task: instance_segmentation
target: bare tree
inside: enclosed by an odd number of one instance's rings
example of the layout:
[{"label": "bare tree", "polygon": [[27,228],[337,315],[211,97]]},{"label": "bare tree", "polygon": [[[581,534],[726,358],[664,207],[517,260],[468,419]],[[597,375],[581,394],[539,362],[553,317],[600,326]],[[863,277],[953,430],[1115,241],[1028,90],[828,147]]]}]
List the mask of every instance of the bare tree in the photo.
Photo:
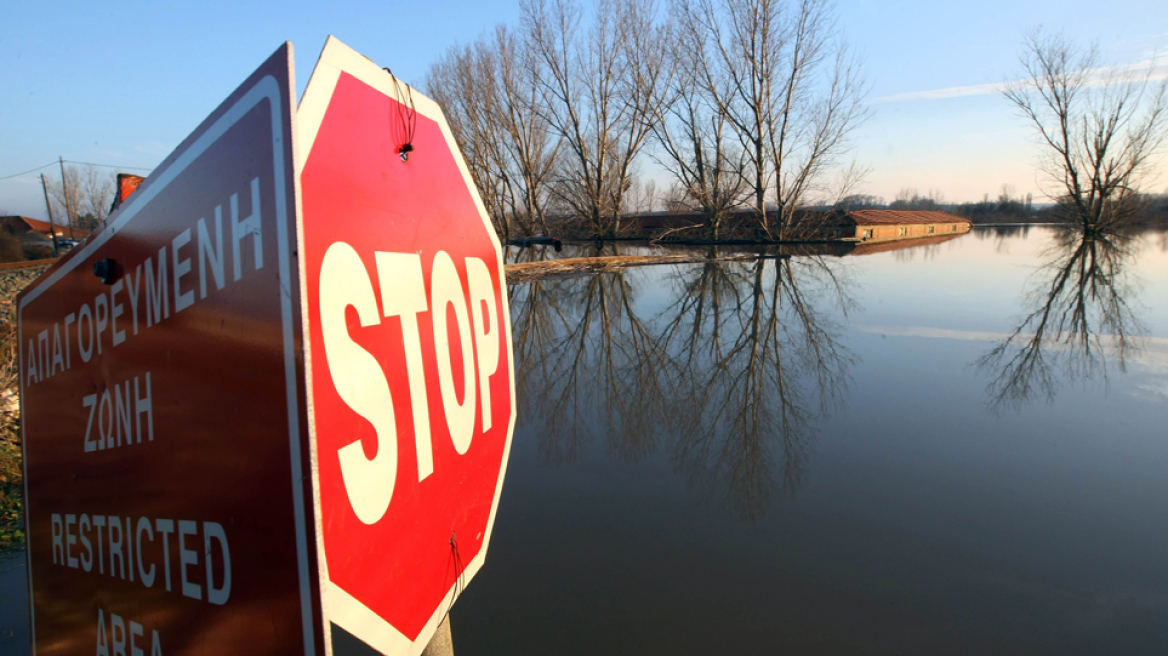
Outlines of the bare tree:
[{"label": "bare tree", "polygon": [[657,205],[659,196],[655,180],[634,178],[630,182],[629,187],[624,196],[622,214],[629,215],[654,211]]},{"label": "bare tree", "polygon": [[[686,44],[698,56],[699,88],[729,121],[748,161],[748,182],[759,223],[769,236],[782,238],[807,196],[818,191],[825,175],[849,146],[849,136],[868,114],[862,102],[866,86],[861,76],[860,62],[837,37],[833,9],[828,0],[675,0],[675,8]],[[774,203],[777,212],[767,213],[768,199]]]},{"label": "bare tree", "polygon": [[905,187],[899,190],[893,202],[888,205],[889,209],[912,210],[939,210],[945,205],[944,193],[938,189],[930,188],[926,195],[921,195],[917,188]]},{"label": "bare tree", "polygon": [[82,196],[84,212],[90,216],[98,226],[103,224],[111,209],[116,185],[116,175],[109,172],[100,170],[96,167],[88,166],[83,171],[81,178]]},{"label": "bare tree", "polygon": [[667,25],[659,24],[654,2],[643,0],[602,0],[595,5],[587,28],[582,27],[583,11],[574,0],[525,0],[522,9],[526,40],[540,61],[536,79],[541,82],[543,116],[564,141],[564,154],[554,192],[575,215],[586,220],[595,236],[607,236],[619,233],[624,197],[632,181],[634,160],[647,142],[654,105],[668,84],[669,68],[664,65],[664,53],[670,38]]},{"label": "bare tree", "polygon": [[64,168],[64,182],[48,180],[48,190],[54,205],[53,216],[68,217],[68,225],[79,230],[90,231],[102,225],[109,213],[115,191],[115,174],[93,166],[80,167],[71,165]]},{"label": "bare tree", "polygon": [[463,151],[480,193],[501,238],[508,239],[513,225],[526,237],[541,229],[547,235],[547,184],[554,169],[560,142],[549,130],[546,120],[535,110],[540,94],[535,78],[536,67],[532,49],[501,24],[493,32],[471,45],[451,48],[429,71],[426,82],[427,90],[445,109],[452,130]]},{"label": "bare tree", "polygon": [[880,196],[869,194],[858,193],[845,196],[838,201],[835,205],[841,210],[864,209],[878,209],[887,207],[884,198]]},{"label": "bare tree", "polygon": [[[677,207],[702,215],[707,239],[717,239],[724,219],[743,201],[747,186],[747,159],[732,133],[729,118],[710,94],[693,93],[704,81],[700,72],[701,58],[692,42],[693,32],[675,28],[673,32],[679,36],[668,50],[668,65],[676,71],[664,100],[656,108],[658,114],[652,125],[659,149],[654,158],[676,179],[677,188],[670,201]],[[722,89],[721,96],[729,96],[729,89]],[[676,11],[671,19],[678,21]]]},{"label": "bare tree", "polygon": [[493,115],[496,99],[491,82],[494,78],[496,59],[479,44],[452,47],[429,70],[425,84],[427,92],[442,106],[452,133],[461,150],[484,205],[500,238],[504,240],[509,239],[511,222],[506,203],[508,181],[502,166],[503,158],[500,135],[495,128]]},{"label": "bare tree", "polygon": [[80,213],[81,199],[81,189],[80,172],[77,167],[71,165],[64,169],[62,181],[47,180],[48,191],[53,203],[53,214],[57,217],[65,217],[66,224],[77,229],[77,218]]},{"label": "bare tree", "polygon": [[1050,35],[1036,29],[1026,36],[1020,58],[1025,79],[1007,84],[1004,95],[1034,127],[1043,150],[1039,166],[1049,185],[1043,192],[1058,201],[1063,218],[1087,230],[1109,230],[1129,220],[1138,210],[1138,192],[1168,134],[1168,115],[1165,104],[1168,79],[1155,85],[1151,78],[1154,67],[1149,67],[1144,75],[1133,75],[1130,70],[1100,68],[1098,48],[1075,45],[1062,34]]},{"label": "bare tree", "polygon": [[498,106],[498,121],[509,141],[509,154],[515,174],[522,182],[520,199],[511,201],[512,212],[526,225],[538,225],[544,234],[550,234],[547,222],[547,188],[563,143],[551,133],[547,121],[536,109],[540,99],[540,91],[535,77],[538,66],[530,44],[521,41],[500,25],[495,32],[495,46],[500,58],[498,70],[497,87],[503,101]]}]

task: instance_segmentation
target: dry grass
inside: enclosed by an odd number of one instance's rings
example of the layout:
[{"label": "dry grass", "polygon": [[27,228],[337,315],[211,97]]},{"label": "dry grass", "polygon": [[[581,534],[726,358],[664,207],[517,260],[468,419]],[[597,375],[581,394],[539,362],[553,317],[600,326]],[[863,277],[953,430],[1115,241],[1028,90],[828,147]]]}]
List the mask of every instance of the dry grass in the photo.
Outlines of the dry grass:
[{"label": "dry grass", "polygon": [[3,407],[8,400],[7,395],[16,392],[18,371],[15,328],[11,310],[12,300],[0,301],[3,306],[0,318],[0,553],[19,547],[24,542],[22,462],[18,411],[9,411]]},{"label": "dry grass", "polygon": [[49,264],[38,263],[0,271],[0,553],[20,548],[24,545],[22,443],[20,434],[18,349],[16,326],[16,294],[46,269]]}]

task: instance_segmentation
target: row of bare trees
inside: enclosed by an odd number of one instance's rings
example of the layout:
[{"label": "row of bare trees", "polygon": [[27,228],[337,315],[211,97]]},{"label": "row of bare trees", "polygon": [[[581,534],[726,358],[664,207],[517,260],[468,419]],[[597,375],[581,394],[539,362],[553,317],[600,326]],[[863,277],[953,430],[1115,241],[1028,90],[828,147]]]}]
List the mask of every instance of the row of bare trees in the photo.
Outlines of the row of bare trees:
[{"label": "row of bare trees", "polygon": [[471,44],[452,48],[429,72],[425,87],[442,105],[496,227],[503,238],[549,231],[549,221],[574,221],[596,237],[620,234],[624,215],[647,204],[635,188],[639,165],[650,157],[672,176],[669,203],[702,216],[710,237],[717,237],[723,220],[734,208],[752,208],[760,230],[773,237],[791,225],[795,209],[833,193],[839,197],[856,178],[856,168],[839,166],[849,147],[849,137],[866,115],[860,63],[839,37],[830,0],[670,0],[661,6],[653,0],[602,0],[586,8],[575,0],[524,0],[518,28],[500,27]]},{"label": "row of bare trees", "polygon": [[115,192],[114,176],[109,171],[93,166],[80,166],[71,164],[64,167],[64,175],[61,181],[47,179],[47,191],[50,199],[55,224],[63,229],[68,236],[70,227],[77,231],[88,232],[102,224],[110,212]]}]

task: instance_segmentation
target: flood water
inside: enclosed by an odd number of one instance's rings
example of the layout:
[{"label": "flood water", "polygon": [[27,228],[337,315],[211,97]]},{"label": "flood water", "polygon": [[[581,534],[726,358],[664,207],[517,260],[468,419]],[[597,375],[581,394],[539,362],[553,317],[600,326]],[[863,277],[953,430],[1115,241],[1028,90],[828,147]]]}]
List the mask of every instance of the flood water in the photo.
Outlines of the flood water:
[{"label": "flood water", "polygon": [[[952,240],[725,263],[662,265],[516,285],[510,290],[520,412],[487,563],[455,606],[451,623],[456,654],[1159,654],[1168,653],[1168,232],[1147,232],[1126,241],[1034,228],[981,228]],[[0,653],[23,653],[28,639],[22,559],[0,561]],[[337,653],[363,652],[347,643]]]},{"label": "flood water", "polygon": [[951,241],[882,252],[648,267],[513,286],[511,295],[520,413],[487,563],[455,607],[451,624],[459,654],[696,654],[729,653],[854,654],[1168,654],[1168,233],[1150,232],[1127,241],[1032,228],[981,228]]}]

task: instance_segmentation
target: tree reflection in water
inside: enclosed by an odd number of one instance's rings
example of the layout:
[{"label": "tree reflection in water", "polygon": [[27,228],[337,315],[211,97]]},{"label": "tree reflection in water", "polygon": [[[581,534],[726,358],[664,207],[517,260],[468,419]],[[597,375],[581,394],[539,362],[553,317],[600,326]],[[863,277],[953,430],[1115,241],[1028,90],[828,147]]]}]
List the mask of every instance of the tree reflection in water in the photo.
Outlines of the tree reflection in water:
[{"label": "tree reflection in water", "polygon": [[633,459],[652,450],[664,413],[663,388],[667,367],[655,340],[633,308],[633,293],[625,273],[619,273],[530,283],[512,288],[513,325],[516,359],[519,366],[517,385],[523,416],[542,420],[540,452],[549,465],[574,461],[595,430],[607,435],[611,446],[624,458]]},{"label": "tree reflection in water", "polygon": [[[539,452],[549,465],[573,461],[596,434],[603,435],[609,448],[623,459],[635,460],[665,448],[693,486],[716,497],[742,517],[753,518],[763,513],[776,495],[793,493],[800,483],[813,434],[813,423],[844,401],[853,355],[841,344],[839,319],[853,308],[841,261],[835,258],[774,256],[747,262],[712,262],[673,269],[670,279],[624,272],[516,285],[511,291],[520,404],[525,421],[538,422]],[[666,294],[666,309],[646,317],[638,301],[641,295]],[[660,288],[638,290],[638,282]]]},{"label": "tree reflection in water", "polygon": [[991,408],[1017,407],[1038,396],[1052,401],[1063,381],[1080,382],[1102,379],[1105,383],[1110,366],[1122,373],[1139,348],[1146,330],[1139,320],[1133,305],[1135,285],[1124,265],[1132,254],[1133,238],[1113,232],[1064,228],[1058,232],[1054,243],[1044,257],[1045,262],[1035,274],[1024,299],[1028,312],[1011,333],[977,361],[978,368],[992,377],[987,389]]}]

